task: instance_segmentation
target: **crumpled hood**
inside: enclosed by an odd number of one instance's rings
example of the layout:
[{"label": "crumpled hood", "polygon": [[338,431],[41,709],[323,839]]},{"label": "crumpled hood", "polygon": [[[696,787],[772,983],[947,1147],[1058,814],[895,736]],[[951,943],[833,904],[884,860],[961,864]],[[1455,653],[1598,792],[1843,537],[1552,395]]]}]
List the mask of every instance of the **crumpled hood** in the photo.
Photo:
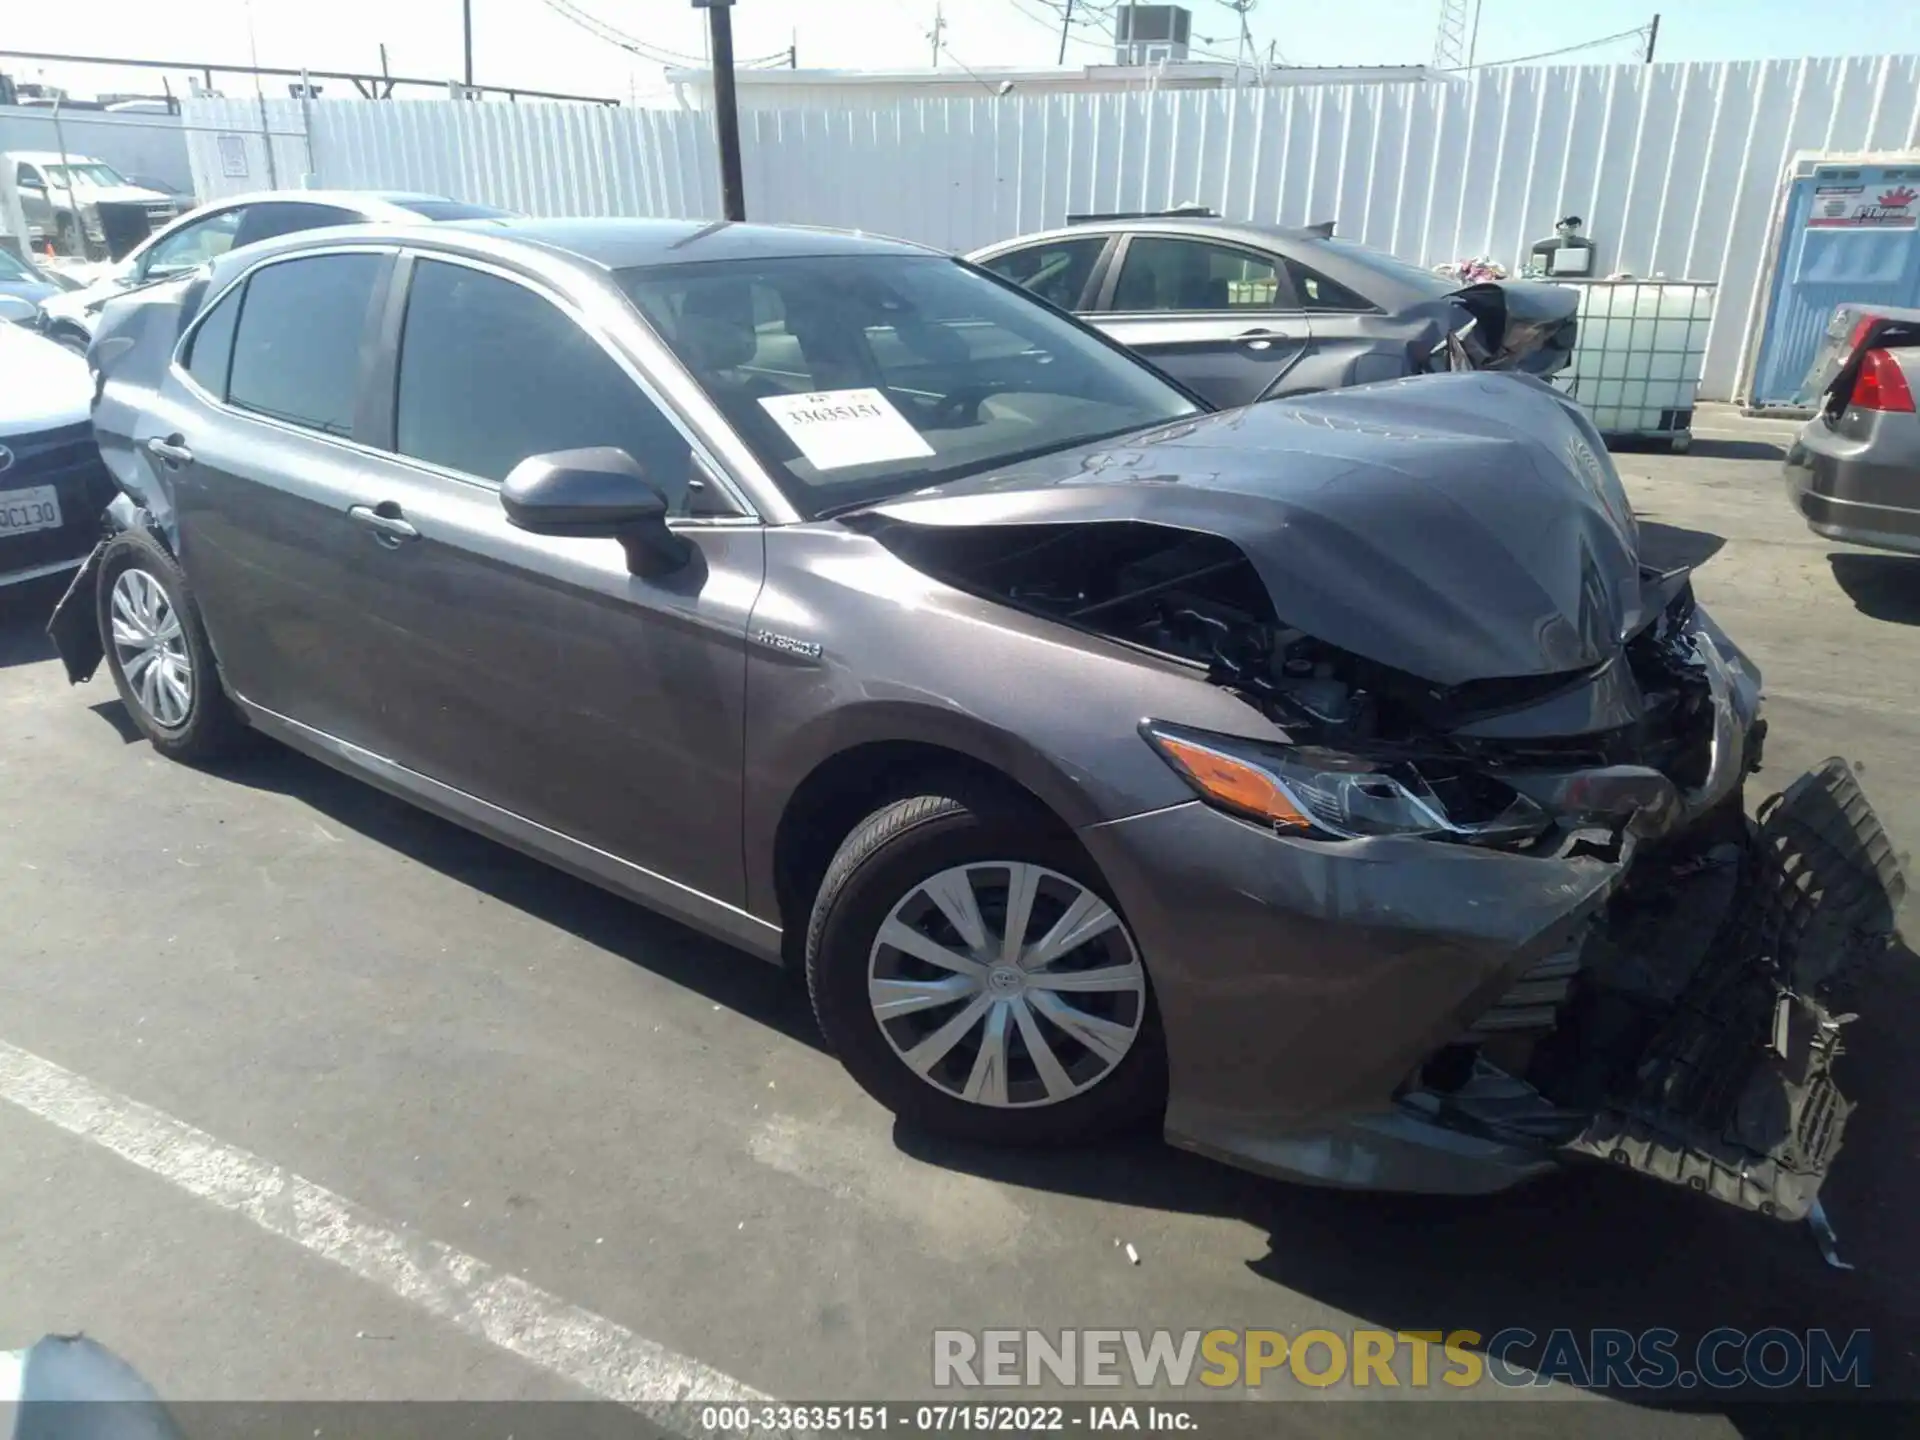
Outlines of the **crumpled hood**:
[{"label": "crumpled hood", "polygon": [[1389,382],[1203,416],[920,492],[866,512],[883,523],[935,526],[1143,521],[1219,535],[1240,547],[1268,587],[1279,619],[1330,644],[1441,685],[1578,670],[1605,661],[1642,622],[1636,527],[1623,489],[1598,435],[1572,401],[1527,377],[1462,373]]}]

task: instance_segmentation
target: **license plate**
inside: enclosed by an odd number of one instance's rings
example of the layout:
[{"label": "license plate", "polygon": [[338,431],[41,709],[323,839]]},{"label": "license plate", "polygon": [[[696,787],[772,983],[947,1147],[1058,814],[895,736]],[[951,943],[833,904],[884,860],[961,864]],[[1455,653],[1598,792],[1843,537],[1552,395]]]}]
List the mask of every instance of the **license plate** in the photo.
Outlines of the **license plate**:
[{"label": "license plate", "polygon": [[0,536],[23,534],[62,527],[63,519],[57,491],[52,485],[0,492]]}]

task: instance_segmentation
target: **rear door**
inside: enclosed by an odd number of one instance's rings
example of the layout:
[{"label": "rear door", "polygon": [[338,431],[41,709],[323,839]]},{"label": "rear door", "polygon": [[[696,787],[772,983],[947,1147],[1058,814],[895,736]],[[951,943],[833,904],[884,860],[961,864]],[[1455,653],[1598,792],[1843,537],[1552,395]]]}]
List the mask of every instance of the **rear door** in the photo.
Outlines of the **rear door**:
[{"label": "rear door", "polygon": [[1279,392],[1312,343],[1312,332],[1277,256],[1241,246],[1192,236],[1129,233],[1111,262],[1094,312],[1086,319],[1219,407],[1240,406]]},{"label": "rear door", "polygon": [[364,246],[337,252],[301,251],[263,263],[218,298],[191,330],[159,398],[140,413],[132,437],[138,461],[163,473],[174,505],[182,565],[195,589],[225,681],[248,701],[300,722],[368,744],[375,738],[361,721],[372,698],[354,623],[361,596],[364,535],[346,513],[366,495],[366,454],[355,445],[367,366],[394,256]]}]

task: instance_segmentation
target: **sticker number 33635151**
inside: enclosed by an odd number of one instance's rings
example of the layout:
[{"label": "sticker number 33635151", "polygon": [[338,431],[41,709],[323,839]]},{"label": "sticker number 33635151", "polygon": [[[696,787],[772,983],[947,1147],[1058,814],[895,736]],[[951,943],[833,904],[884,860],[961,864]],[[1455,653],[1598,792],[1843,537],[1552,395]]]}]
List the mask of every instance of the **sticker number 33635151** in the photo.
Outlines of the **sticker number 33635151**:
[{"label": "sticker number 33635151", "polygon": [[864,388],[762,398],[759,402],[814,467],[823,470],[929,456],[936,452],[878,389]]}]

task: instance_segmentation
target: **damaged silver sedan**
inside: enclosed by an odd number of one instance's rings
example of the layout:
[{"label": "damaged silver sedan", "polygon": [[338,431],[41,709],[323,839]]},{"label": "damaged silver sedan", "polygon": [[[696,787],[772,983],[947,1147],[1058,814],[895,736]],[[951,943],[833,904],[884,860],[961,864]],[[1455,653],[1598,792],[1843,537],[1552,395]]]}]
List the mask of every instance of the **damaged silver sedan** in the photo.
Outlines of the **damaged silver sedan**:
[{"label": "damaged silver sedan", "polygon": [[223,257],[209,273],[117,302],[94,348],[99,442],[125,494],[53,628],[74,680],[104,660],[135,719],[165,754],[203,760],[250,727],[806,975],[824,1033],[860,1085],[911,1123],[1004,1143],[1063,1143],[1152,1118],[1175,1143],[1292,1180],[1432,1192],[1488,1192],[1570,1162],[1610,1163],[1784,1219],[1810,1214],[1847,1122],[1830,989],[1887,947],[1903,878],[1846,764],[1835,760],[1748,813],[1743,792],[1761,761],[1760,675],[1694,600],[1687,574],[1644,565],[1633,515],[1598,437],[1575,405],[1524,376],[1438,375],[1217,413],[1089,329],[975,268],[910,246],[820,231],[657,222],[543,222],[293,237]]}]

